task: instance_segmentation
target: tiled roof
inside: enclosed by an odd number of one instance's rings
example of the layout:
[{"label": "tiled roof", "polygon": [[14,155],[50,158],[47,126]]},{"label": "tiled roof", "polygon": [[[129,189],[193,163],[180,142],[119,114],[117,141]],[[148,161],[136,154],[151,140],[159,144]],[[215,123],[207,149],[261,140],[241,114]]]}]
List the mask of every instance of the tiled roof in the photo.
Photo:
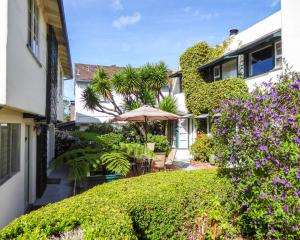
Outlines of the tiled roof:
[{"label": "tiled roof", "polygon": [[104,69],[110,79],[113,75],[113,74],[117,73],[124,69],[123,67],[119,67],[115,65],[109,66],[94,65],[86,64],[75,64],[75,80],[78,81],[82,81],[86,80],[87,81],[92,80],[93,76],[95,72],[98,67],[102,67]]}]

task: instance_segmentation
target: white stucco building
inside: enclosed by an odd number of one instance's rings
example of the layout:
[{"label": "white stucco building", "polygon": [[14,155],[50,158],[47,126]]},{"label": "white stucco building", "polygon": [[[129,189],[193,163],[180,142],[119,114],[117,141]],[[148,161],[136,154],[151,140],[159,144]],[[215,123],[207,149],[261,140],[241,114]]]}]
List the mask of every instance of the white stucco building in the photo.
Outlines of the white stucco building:
[{"label": "white stucco building", "polygon": [[72,69],[62,0],[0,0],[0,7],[0,131],[0,229],[12,220],[24,213],[35,200],[43,194],[47,181],[47,167],[49,162],[54,156],[55,141],[54,136],[54,128],[56,123],[63,120],[63,93],[64,79],[72,78]]},{"label": "white stucco building", "polygon": [[[208,83],[229,78],[240,77],[244,79],[250,91],[263,82],[271,80],[275,82],[286,66],[285,61],[291,69],[295,71],[300,71],[300,61],[299,57],[300,49],[300,0],[281,0],[281,10],[241,32],[235,29],[230,30],[231,41],[224,55],[202,66],[199,66],[199,71]],[[196,122],[201,121],[206,133],[210,133],[210,125],[211,117],[206,113],[201,114],[200,116],[192,117],[185,108],[184,94],[176,90],[174,94],[177,98],[181,114],[186,117],[178,122],[174,132],[175,145],[177,149],[181,149],[182,156],[188,156],[187,150],[195,140],[196,134]],[[181,85],[182,73],[179,71],[171,75],[178,84]]]}]

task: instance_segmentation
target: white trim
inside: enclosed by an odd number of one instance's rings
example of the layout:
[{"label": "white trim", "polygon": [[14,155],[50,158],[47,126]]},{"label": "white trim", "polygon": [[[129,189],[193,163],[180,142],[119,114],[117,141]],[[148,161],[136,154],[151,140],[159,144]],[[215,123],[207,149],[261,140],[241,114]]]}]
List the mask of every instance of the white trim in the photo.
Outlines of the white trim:
[{"label": "white trim", "polygon": [[[280,41],[276,42],[274,44],[274,68],[277,69],[282,67],[282,42]],[[281,49],[281,54],[278,54],[277,51],[277,45],[279,45],[280,43]],[[280,65],[277,65],[277,59],[280,59],[281,57],[281,60]]]}]

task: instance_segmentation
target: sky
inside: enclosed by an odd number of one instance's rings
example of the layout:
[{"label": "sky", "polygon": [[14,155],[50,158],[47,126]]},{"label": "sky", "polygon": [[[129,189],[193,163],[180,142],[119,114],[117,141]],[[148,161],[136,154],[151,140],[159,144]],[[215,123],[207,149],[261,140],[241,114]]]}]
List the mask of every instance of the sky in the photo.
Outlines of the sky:
[{"label": "sky", "polygon": [[[200,41],[206,41],[213,46],[228,38],[230,29],[236,28],[241,31],[272,14],[280,10],[280,0],[64,0],[64,6],[72,60],[73,64],[78,63],[125,66],[129,64],[136,67],[149,63],[164,61],[170,69],[174,70],[178,68],[180,55],[188,48]],[[74,80],[66,80],[65,85],[65,97],[70,100],[74,100]]]}]

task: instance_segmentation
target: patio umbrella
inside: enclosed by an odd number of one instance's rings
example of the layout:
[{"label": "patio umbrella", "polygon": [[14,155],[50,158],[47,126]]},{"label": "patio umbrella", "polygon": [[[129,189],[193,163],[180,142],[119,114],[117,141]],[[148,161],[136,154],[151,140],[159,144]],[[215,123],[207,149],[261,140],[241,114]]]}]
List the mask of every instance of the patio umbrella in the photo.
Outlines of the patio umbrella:
[{"label": "patio umbrella", "polygon": [[141,107],[123,114],[114,118],[113,121],[117,121],[138,122],[143,122],[145,123],[145,127],[146,143],[147,143],[147,128],[148,121],[165,120],[176,120],[181,118],[181,117],[175,114],[164,111],[148,106],[149,105],[145,105]]}]

